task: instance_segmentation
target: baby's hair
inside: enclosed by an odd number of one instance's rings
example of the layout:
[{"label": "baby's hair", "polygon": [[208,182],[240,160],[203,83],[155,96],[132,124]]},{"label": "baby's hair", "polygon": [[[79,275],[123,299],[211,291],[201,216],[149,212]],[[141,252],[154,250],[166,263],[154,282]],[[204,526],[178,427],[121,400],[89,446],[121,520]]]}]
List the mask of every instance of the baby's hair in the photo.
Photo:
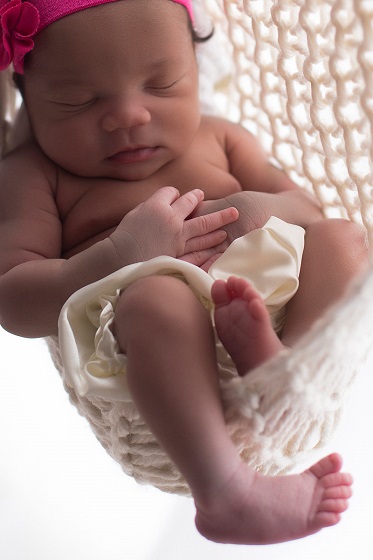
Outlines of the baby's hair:
[{"label": "baby's hair", "polygon": [[194,27],[190,19],[188,17],[188,24],[191,34],[193,42],[196,44],[207,42],[210,38],[211,39],[214,33],[214,28],[212,28],[211,32],[206,35],[200,35]]},{"label": "baby's hair", "polygon": [[21,94],[22,97],[24,97],[23,77],[23,75],[13,72],[13,82],[14,84]]}]

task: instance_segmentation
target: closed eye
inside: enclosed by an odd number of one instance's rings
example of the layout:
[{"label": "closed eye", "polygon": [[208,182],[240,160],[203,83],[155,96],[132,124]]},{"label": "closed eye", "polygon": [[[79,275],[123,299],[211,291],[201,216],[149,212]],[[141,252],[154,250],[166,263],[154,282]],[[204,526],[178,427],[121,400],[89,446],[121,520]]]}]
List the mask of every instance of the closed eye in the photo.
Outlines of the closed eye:
[{"label": "closed eye", "polygon": [[77,110],[77,111],[90,107],[95,101],[95,99],[91,99],[86,101],[76,102],[54,101],[52,102],[56,105],[62,109],[70,110],[72,111]]},{"label": "closed eye", "polygon": [[181,81],[184,76],[182,76],[177,79],[171,82],[165,83],[164,86],[161,82],[157,83],[152,83],[150,82],[146,87],[146,89],[151,91],[160,92],[164,91],[166,92],[171,89],[175,86]]},{"label": "closed eye", "polygon": [[162,86],[153,86],[152,89],[166,90],[169,89],[176,84],[179,80],[177,80],[168,85]]},{"label": "closed eye", "polygon": [[152,85],[147,86],[146,89],[147,91],[152,92],[167,92],[167,91],[172,89],[177,83],[177,81],[175,81],[170,84],[162,86]]}]

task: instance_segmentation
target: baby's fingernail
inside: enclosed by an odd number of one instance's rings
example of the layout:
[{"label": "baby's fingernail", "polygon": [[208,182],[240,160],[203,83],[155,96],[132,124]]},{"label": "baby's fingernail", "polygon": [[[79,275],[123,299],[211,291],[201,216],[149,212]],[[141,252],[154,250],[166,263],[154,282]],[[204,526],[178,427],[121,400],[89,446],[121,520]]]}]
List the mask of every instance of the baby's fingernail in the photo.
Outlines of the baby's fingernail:
[{"label": "baby's fingernail", "polygon": [[239,214],[238,208],[237,210],[235,207],[233,207],[229,210],[231,210],[231,215],[234,217],[238,218]]}]

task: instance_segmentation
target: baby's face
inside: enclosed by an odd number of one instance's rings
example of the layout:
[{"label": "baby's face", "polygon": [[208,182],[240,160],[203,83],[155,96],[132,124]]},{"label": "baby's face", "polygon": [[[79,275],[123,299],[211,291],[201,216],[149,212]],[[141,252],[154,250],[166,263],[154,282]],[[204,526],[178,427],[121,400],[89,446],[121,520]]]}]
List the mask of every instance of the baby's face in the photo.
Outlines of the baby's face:
[{"label": "baby's face", "polygon": [[34,50],[30,56],[24,75],[25,100],[34,134],[41,148],[48,157],[69,172],[86,177],[105,177],[126,180],[139,180],[149,177],[166,164],[184,153],[195,137],[200,121],[198,94],[198,71],[194,53],[194,47],[187,21],[187,12],[181,5],[164,0],[127,0],[87,9],[57,21],[37,36]]}]

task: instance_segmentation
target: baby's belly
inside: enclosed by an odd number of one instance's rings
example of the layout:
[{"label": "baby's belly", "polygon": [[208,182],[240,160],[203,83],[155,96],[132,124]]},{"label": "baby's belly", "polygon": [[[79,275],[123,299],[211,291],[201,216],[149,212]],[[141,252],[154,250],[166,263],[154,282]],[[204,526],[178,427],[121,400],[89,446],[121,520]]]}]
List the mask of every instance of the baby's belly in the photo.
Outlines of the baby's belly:
[{"label": "baby's belly", "polygon": [[[145,185],[137,184],[127,184],[124,189],[121,182],[116,181],[94,182],[70,208],[64,215],[63,222],[62,257],[68,258],[88,248],[95,243],[109,237],[115,230],[127,213],[153,195],[159,188],[158,184],[149,184]],[[189,177],[186,184],[177,184],[178,189],[181,195],[191,190],[191,184],[203,189],[205,194],[205,200],[212,200],[226,197],[241,190],[236,180],[229,174],[215,171],[210,173],[209,181],[204,178],[197,181]],[[163,184],[172,184],[177,185],[175,181],[167,182]]]}]

